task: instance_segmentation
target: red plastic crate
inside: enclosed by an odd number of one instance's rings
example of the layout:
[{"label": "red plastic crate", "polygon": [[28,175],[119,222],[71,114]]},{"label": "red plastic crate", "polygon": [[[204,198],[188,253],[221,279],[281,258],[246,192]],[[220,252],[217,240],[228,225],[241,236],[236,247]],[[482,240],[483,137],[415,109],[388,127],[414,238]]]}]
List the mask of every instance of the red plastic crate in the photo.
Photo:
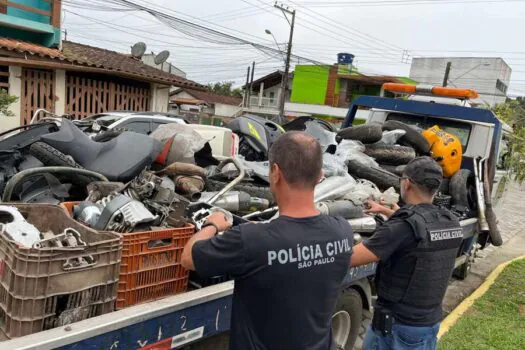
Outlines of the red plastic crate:
[{"label": "red plastic crate", "polygon": [[[162,230],[128,233],[123,234],[123,243],[117,300],[117,310],[140,303],[154,300],[186,291],[190,272],[182,268],[181,261],[182,250],[195,231],[195,226],[188,224],[182,228],[171,228]],[[65,202],[60,205],[71,215],[73,208],[79,202]]]}]

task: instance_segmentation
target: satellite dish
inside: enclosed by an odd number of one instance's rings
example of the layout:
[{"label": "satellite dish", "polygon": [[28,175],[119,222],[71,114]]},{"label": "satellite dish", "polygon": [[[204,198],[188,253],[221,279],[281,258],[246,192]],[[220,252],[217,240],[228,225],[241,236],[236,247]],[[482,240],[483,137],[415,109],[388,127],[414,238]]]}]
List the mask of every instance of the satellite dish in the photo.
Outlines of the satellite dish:
[{"label": "satellite dish", "polygon": [[157,65],[159,65],[165,62],[168,58],[170,54],[170,52],[166,50],[162,51],[154,57],[154,63]]},{"label": "satellite dish", "polygon": [[142,58],[142,57],[146,51],[146,44],[143,42],[138,42],[132,46],[131,51],[131,55],[134,57],[139,59]]}]

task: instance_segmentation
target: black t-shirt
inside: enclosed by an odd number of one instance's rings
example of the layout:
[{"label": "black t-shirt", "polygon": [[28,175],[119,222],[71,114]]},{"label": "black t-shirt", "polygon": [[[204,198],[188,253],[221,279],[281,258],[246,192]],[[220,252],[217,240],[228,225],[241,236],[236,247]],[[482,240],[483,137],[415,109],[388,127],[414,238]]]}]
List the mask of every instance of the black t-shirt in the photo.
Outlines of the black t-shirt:
[{"label": "black t-shirt", "polygon": [[352,248],[353,234],[350,225],[343,219],[320,215],[315,217],[303,218],[281,217],[267,224],[245,224],[207,240],[196,242],[192,250],[194,263],[197,273],[204,276],[228,274],[235,277],[230,348],[238,350],[309,350],[329,350],[332,346],[331,319],[343,279],[348,270]]}]

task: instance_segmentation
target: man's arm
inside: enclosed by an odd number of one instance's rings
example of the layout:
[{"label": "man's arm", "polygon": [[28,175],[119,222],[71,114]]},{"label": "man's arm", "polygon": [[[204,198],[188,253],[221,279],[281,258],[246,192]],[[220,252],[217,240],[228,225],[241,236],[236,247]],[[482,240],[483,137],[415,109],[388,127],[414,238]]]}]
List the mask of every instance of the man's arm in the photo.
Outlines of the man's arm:
[{"label": "man's arm", "polygon": [[384,215],[388,218],[390,218],[399,208],[400,207],[396,204],[393,205],[392,208],[388,207],[384,201],[378,202],[372,200],[368,200],[367,205],[368,203],[368,209],[365,210],[365,213],[370,214],[380,214]]},{"label": "man's arm", "polygon": [[351,258],[351,267],[365,265],[372,262],[376,262],[380,260],[377,256],[368,249],[363,243],[360,243],[354,247],[353,248],[353,252]]},{"label": "man's arm", "polygon": [[211,223],[216,226],[208,226],[198,232],[188,241],[183,250],[181,260],[181,264],[185,269],[195,271],[195,266],[193,258],[193,247],[195,243],[199,241],[211,239],[213,237],[219,232],[225,231],[231,227],[231,224],[227,220],[223,213],[216,212],[210,215],[206,221],[206,223]]}]

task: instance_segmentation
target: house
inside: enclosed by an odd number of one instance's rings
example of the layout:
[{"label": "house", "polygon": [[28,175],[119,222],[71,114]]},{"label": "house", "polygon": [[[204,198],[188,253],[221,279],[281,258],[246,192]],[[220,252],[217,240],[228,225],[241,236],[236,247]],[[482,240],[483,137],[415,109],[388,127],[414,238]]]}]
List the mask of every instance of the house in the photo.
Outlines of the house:
[{"label": "house", "polygon": [[[284,112],[286,120],[301,116],[313,116],[325,119],[337,125],[346,115],[349,106],[353,100],[362,95],[379,96],[382,92],[382,84],[389,82],[411,84],[416,84],[416,81],[409,78],[384,75],[373,75],[360,72],[352,65],[353,55],[347,54],[338,54],[338,63],[331,65],[296,65],[294,71],[289,77],[286,91]],[[276,71],[254,81],[252,85],[251,97],[244,102],[243,111],[269,117],[279,115],[279,102],[281,90],[282,71]]]},{"label": "house", "polygon": [[410,77],[417,80],[422,84],[442,86],[448,62],[450,64],[450,68],[447,81],[447,85],[451,87],[468,88],[476,90],[480,95],[478,99],[471,101],[475,104],[493,106],[505,102],[507,97],[507,91],[511,80],[512,70],[508,64],[501,58],[487,57],[417,57],[412,59],[410,73]]},{"label": "house", "polygon": [[[0,14],[0,88],[7,90],[9,94],[18,97],[18,101],[10,105],[10,110],[14,116],[0,116],[0,129],[4,130],[28,124],[36,111],[42,108],[60,115],[67,114],[76,119],[80,119],[92,114],[113,110],[147,111],[168,112],[169,91],[172,86],[204,91],[206,87],[182,77],[152,67],[126,53],[120,53],[69,41],[57,41],[56,32],[53,28],[59,28],[55,15],[60,6],[61,1],[32,0],[28,5],[23,5],[22,15],[31,14],[35,11],[39,14],[38,20],[19,17],[19,3],[7,2],[7,10]],[[3,33],[14,35],[8,37]]]},{"label": "house", "polygon": [[170,111],[183,115],[194,121],[205,123],[211,118],[217,117],[217,125],[221,119],[228,118],[232,118],[238,115],[242,110],[242,99],[236,97],[220,95],[209,90],[200,90],[189,88],[180,88],[170,93],[170,97],[169,101]]}]

